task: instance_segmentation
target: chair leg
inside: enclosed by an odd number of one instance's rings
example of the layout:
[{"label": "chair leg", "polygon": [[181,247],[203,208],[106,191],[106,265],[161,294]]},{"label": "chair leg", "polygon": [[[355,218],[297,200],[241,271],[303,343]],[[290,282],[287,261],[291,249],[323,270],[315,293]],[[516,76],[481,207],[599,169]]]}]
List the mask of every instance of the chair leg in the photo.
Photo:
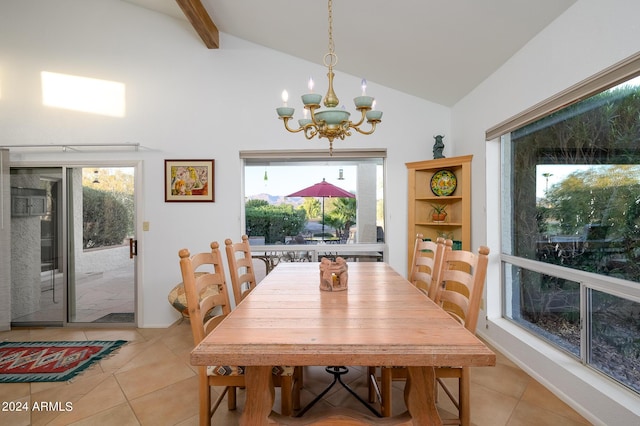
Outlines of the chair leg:
[{"label": "chair leg", "polygon": [[292,402],[293,410],[300,410],[300,392],[302,387],[303,381],[303,366],[299,366],[295,367],[294,374],[294,380],[292,394]]},{"label": "chair leg", "polygon": [[213,416],[217,409],[220,405],[225,395],[228,391],[230,387],[225,387],[219,396],[214,403],[213,407],[209,410],[208,421],[206,419],[204,423],[201,419],[201,426],[204,425],[210,425],[212,416]]},{"label": "chair leg", "polygon": [[392,391],[393,373],[392,368],[381,367],[381,390],[382,396],[381,409],[381,413],[383,417],[390,417],[392,414]]},{"label": "chair leg", "polygon": [[211,388],[209,385],[208,378],[206,375],[206,371],[200,372],[199,377],[199,422],[200,426],[205,426],[210,425],[212,412],[211,411]]},{"label": "chair leg", "polygon": [[459,379],[459,415],[462,426],[470,426],[470,419],[470,370],[467,366],[462,368],[461,376]]},{"label": "chair leg", "polygon": [[293,376],[281,376],[281,414],[284,416],[291,416],[292,412],[292,406],[293,388],[292,384],[293,380]]},{"label": "chair leg", "polygon": [[299,383],[299,389],[302,389],[304,385],[304,378],[303,380],[304,374],[304,367],[302,366],[298,366],[300,367],[296,367],[297,371],[297,376]]},{"label": "chair leg", "polygon": [[233,386],[229,386],[228,389],[228,397],[227,395],[228,401],[228,410],[234,410],[237,408],[236,399],[236,387]]}]

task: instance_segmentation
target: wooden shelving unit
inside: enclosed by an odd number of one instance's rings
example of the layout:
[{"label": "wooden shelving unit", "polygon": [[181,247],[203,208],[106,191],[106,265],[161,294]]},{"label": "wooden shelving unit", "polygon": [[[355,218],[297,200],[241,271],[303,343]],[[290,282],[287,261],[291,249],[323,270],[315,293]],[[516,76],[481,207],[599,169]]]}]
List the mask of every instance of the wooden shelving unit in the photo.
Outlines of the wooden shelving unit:
[{"label": "wooden shelving unit", "polygon": [[[471,226],[471,169],[472,155],[406,163],[408,174],[408,266],[410,271],[410,264],[412,260],[415,236],[420,233],[426,238],[434,240],[441,236],[454,240],[454,248],[460,248],[464,250],[470,250]],[[431,189],[431,177],[440,170],[449,170],[455,174],[457,182],[456,190],[449,196],[439,196],[434,194]],[[432,218],[434,204],[446,205],[447,218],[442,222],[435,222]]]}]

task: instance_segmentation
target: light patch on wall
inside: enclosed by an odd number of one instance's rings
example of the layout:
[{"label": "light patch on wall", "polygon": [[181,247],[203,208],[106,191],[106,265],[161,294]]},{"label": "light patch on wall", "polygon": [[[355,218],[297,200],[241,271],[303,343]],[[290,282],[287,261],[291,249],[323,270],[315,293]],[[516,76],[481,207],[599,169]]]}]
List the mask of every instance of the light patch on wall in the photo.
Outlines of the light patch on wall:
[{"label": "light patch on wall", "polygon": [[43,105],[77,111],[116,117],[125,117],[125,87],[124,83],[43,71],[41,75],[42,83],[42,97]]}]

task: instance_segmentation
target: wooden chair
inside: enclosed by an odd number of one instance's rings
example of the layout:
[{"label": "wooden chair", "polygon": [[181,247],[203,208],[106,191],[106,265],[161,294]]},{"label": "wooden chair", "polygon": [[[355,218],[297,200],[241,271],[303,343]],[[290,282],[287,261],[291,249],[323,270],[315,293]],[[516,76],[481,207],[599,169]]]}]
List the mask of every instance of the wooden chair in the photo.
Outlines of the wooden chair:
[{"label": "wooden chair", "polygon": [[225,246],[227,259],[232,283],[235,304],[236,306],[256,287],[256,280],[249,240],[247,235],[242,235],[241,242],[235,243],[230,239],[225,239]]},{"label": "wooden chair", "polygon": [[[225,250],[233,289],[235,305],[237,306],[257,285],[256,281],[254,265],[248,235],[241,235],[241,242],[235,243],[229,238],[225,239]],[[303,372],[302,367],[295,367],[294,372],[294,387],[291,401],[293,409],[300,409],[300,398],[299,391],[303,384]],[[283,367],[289,371],[290,367]]]},{"label": "wooden chair", "polygon": [[[489,247],[481,246],[476,255],[471,251],[444,249],[441,270],[438,280],[439,284],[435,290],[434,301],[471,332],[475,334],[485,281],[488,262]],[[443,424],[459,424],[465,426],[470,425],[470,367],[458,367],[452,366],[436,368],[435,373],[437,382],[452,401],[458,410],[458,417],[454,419],[443,419]],[[384,416],[391,416],[391,388],[392,380],[400,376],[402,368],[387,369],[382,375],[382,390],[388,389],[387,393],[382,395],[382,405],[388,409],[382,412]],[[458,397],[449,389],[443,379],[454,378],[458,380]]]},{"label": "wooden chair", "polygon": [[[414,246],[413,257],[409,274],[409,281],[426,295],[433,300],[437,292],[445,251],[451,251],[453,242],[440,237],[435,241],[425,241],[422,234],[417,234]],[[377,393],[381,404],[381,414],[386,417],[391,416],[392,408],[391,388],[393,380],[407,380],[407,368],[399,367],[381,367],[379,377],[376,367],[369,367],[368,371],[369,387],[369,401],[374,402]],[[376,389],[379,381],[381,390]]]},{"label": "wooden chair", "polygon": [[[218,242],[213,242],[210,246],[212,251],[191,255],[188,249],[179,250],[180,265],[187,301],[190,324],[195,345],[199,344],[231,311],[231,309]],[[226,394],[228,395],[228,409],[233,411],[236,407],[236,388],[245,386],[243,367],[237,366],[198,366],[199,382],[199,411],[200,425],[210,425],[211,419]],[[283,415],[290,415],[292,411],[293,379],[294,367],[274,367],[274,384],[281,387],[281,410]],[[225,386],[224,390],[211,408],[211,386]],[[211,287],[217,287],[217,292],[210,291]]]},{"label": "wooden chair", "polygon": [[438,288],[439,278],[441,271],[443,255],[445,249],[451,250],[452,245],[452,241],[439,237],[436,242],[430,241],[424,241],[422,234],[418,234],[416,238],[409,280],[413,284],[430,298],[434,300],[436,292]]},{"label": "wooden chair", "polygon": [[[468,251],[458,250],[445,251],[440,279],[441,284],[435,296],[435,302],[439,304],[455,319],[471,332],[475,334],[484,287],[488,262],[489,248],[481,245],[477,254]],[[464,426],[470,425],[470,367],[451,367],[435,368],[436,380],[458,409],[458,419],[443,420],[443,424],[460,424]],[[446,378],[455,378],[458,382],[458,398],[451,392],[443,380]]]}]

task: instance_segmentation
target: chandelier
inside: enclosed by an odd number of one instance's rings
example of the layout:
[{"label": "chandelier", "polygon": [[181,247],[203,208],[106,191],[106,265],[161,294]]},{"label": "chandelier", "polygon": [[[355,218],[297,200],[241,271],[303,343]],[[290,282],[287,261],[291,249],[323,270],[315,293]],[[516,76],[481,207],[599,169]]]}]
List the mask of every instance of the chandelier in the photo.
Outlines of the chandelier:
[{"label": "chandelier", "polygon": [[[282,93],[283,106],[277,109],[278,117],[283,120],[285,128],[290,132],[295,133],[303,131],[306,138],[311,139],[315,137],[329,139],[330,155],[333,150],[333,140],[337,138],[343,140],[354,130],[362,134],[368,135],[374,133],[377,123],[381,122],[382,112],[374,109],[375,101],[373,97],[366,95],[366,80],[362,79],[362,95],[354,98],[355,107],[361,114],[358,121],[354,122],[349,119],[350,113],[343,107],[338,108],[339,100],[334,91],[333,86],[334,73],[332,68],[339,62],[334,50],[333,31],[332,0],[328,0],[328,20],[329,52],[324,55],[323,62],[328,69],[328,89],[323,102],[325,108],[319,110],[322,99],[322,95],[313,93],[314,82],[310,77],[308,87],[310,92],[301,96],[304,107],[304,118],[298,120],[299,128],[291,128],[288,123],[293,117],[295,109],[287,106],[288,94],[286,90]],[[366,130],[361,127],[365,121],[371,126]]]}]

